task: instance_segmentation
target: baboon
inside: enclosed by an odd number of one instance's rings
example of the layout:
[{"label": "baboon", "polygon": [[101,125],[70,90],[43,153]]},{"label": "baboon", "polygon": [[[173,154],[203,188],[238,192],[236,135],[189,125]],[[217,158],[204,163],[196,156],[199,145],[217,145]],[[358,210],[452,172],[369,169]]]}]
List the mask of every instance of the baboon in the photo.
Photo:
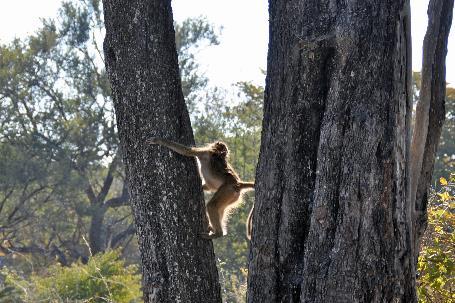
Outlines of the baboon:
[{"label": "baboon", "polygon": [[[242,191],[254,189],[254,182],[242,182],[228,161],[229,150],[226,144],[220,141],[215,142],[203,147],[188,147],[168,140],[157,138],[149,138],[146,143],[153,144],[158,144],[166,147],[182,155],[190,157],[197,157],[199,164],[199,173],[203,181],[203,190],[208,191],[215,192],[212,198],[206,204],[206,210],[210,225],[206,232],[201,233],[202,238],[211,239],[220,237],[226,234],[224,225],[226,214],[226,209],[235,207],[240,200]],[[251,211],[247,223],[247,237],[250,238],[251,230]]]}]

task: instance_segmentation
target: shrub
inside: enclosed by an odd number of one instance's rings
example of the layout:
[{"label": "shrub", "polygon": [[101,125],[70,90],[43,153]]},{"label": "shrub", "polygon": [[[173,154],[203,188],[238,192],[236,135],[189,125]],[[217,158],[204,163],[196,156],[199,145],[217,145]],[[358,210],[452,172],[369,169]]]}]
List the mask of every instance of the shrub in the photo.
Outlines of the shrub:
[{"label": "shrub", "polygon": [[82,264],[80,261],[73,264],[69,267],[64,267],[58,264],[51,266],[44,275],[35,273],[32,274],[29,281],[19,277],[16,273],[10,272],[6,273],[6,285],[11,286],[15,286],[21,293],[21,298],[23,302],[90,302],[94,303],[103,302],[127,303],[140,302],[141,298],[140,283],[140,274],[137,273],[137,267],[132,265],[126,266],[123,260],[119,260],[119,253],[116,251],[111,251],[103,254],[98,254],[90,258],[87,264]]},{"label": "shrub", "polygon": [[455,303],[455,235],[454,231],[455,223],[455,174],[451,174],[450,181],[448,181],[444,178],[440,178],[441,187],[440,191],[433,193],[429,201],[428,214],[428,228],[422,240],[422,246],[418,262],[418,288],[419,302],[425,303],[438,302]]}]

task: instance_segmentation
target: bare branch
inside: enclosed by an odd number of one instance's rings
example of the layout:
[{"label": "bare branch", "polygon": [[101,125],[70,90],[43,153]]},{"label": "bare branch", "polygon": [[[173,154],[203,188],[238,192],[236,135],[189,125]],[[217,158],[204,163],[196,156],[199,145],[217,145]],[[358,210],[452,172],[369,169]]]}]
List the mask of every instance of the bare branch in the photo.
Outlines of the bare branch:
[{"label": "bare branch", "polygon": [[445,66],[448,38],[452,19],[454,0],[445,0],[439,1],[431,0],[428,9],[429,22],[424,41],[422,73],[420,99],[417,105],[414,131],[411,149],[411,157],[410,180],[411,184],[410,201],[411,205],[415,211],[414,218],[414,231],[416,238],[415,245],[418,253],[420,239],[426,227],[428,190],[431,181],[434,161],[445,116],[445,91],[446,87],[445,76]]},{"label": "bare branch", "polygon": [[126,205],[128,203],[129,197],[128,187],[126,182],[124,182],[121,196],[110,199],[105,202],[105,207],[108,208],[114,208]]},{"label": "bare branch", "polygon": [[130,224],[128,228],[122,232],[118,234],[112,239],[110,247],[113,248],[117,248],[123,240],[124,240],[129,236],[135,235],[134,234],[136,229],[135,228],[134,224]]}]

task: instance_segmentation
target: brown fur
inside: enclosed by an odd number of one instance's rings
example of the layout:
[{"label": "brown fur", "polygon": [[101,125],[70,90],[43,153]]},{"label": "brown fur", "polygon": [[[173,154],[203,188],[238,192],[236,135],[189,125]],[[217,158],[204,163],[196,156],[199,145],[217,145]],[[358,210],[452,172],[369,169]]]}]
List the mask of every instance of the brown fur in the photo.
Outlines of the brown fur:
[{"label": "brown fur", "polygon": [[253,219],[254,205],[251,209],[247,219],[246,226],[246,233],[248,240],[251,240],[252,232],[252,221]]},{"label": "brown fur", "polygon": [[[254,182],[242,182],[237,174],[228,162],[229,150],[225,143],[218,141],[201,148],[188,147],[168,140],[156,138],[152,138],[146,141],[150,144],[158,144],[166,147],[184,156],[197,157],[200,164],[200,174],[204,181],[203,190],[215,192],[206,205],[206,209],[210,225],[205,232],[201,234],[204,238],[211,239],[223,236],[225,233],[225,224],[229,211],[237,206],[241,200],[241,192],[250,189],[254,189]],[[250,224],[247,230],[251,231]]]}]

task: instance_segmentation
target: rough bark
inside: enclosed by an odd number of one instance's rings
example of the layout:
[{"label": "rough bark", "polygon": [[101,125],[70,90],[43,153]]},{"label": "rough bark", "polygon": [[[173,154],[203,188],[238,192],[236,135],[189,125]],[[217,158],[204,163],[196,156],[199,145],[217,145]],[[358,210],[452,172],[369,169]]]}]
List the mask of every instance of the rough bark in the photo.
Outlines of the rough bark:
[{"label": "rough bark", "polygon": [[248,281],[248,302],[416,302],[412,237],[412,209],[407,201],[411,110],[411,61],[409,15],[409,2],[402,0],[378,1],[374,0],[352,1],[309,0],[305,1],[283,1],[269,0],[270,34],[261,150],[256,177],[256,197]]},{"label": "rough bark", "polygon": [[415,207],[415,227],[414,225],[416,260],[417,260],[420,242],[427,225],[427,213],[428,191],[431,183],[435,157],[445,118],[445,112],[446,70],[445,63],[447,52],[447,45],[453,14],[454,0],[430,0],[428,10],[428,25],[423,46],[423,56],[421,86],[420,97],[416,109],[415,125],[411,149],[411,202]]},{"label": "rough bark", "polygon": [[169,0],[137,0],[133,1],[109,0],[104,2],[106,33],[104,48],[107,69],[111,82],[119,134],[126,171],[142,260],[144,302],[220,302],[220,286],[211,241],[203,240],[199,235],[203,229],[202,218],[205,218],[202,190],[194,159],[183,157],[158,146],[146,145],[144,141],[149,137],[163,137],[190,145],[194,142],[187,110],[184,102],[179,75],[173,25],[171,4]]}]

